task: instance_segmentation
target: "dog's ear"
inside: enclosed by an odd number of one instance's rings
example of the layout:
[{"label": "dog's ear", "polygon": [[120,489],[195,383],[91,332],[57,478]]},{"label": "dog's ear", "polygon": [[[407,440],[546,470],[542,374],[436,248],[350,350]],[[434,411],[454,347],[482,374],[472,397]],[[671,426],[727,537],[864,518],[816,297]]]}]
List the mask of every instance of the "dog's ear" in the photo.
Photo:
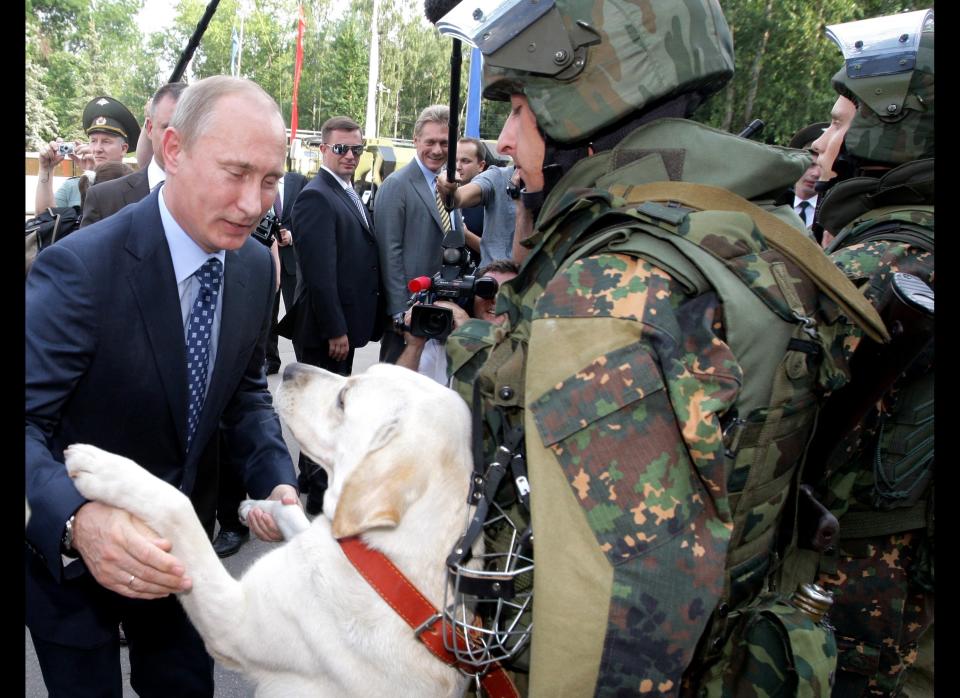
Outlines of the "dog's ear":
[{"label": "dog's ear", "polygon": [[374,528],[392,528],[398,525],[408,506],[408,499],[405,494],[414,472],[410,465],[397,461],[397,454],[383,448],[397,433],[398,420],[392,420],[379,428],[371,440],[370,449],[345,482],[337,504],[332,526],[333,535],[337,538],[354,536]]},{"label": "dog's ear", "polygon": [[408,498],[404,495],[414,472],[409,466],[396,464],[388,469],[363,467],[369,460],[382,458],[382,452],[368,455],[361,466],[352,474],[345,484],[337,504],[331,530],[335,538],[355,536],[373,528],[396,528],[408,508]]}]

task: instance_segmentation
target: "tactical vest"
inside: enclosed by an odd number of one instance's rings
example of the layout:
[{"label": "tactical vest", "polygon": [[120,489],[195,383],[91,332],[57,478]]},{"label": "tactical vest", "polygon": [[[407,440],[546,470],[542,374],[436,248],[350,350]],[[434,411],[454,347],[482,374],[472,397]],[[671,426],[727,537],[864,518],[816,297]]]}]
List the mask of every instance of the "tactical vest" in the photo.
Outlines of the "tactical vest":
[{"label": "tactical vest", "polygon": [[[526,424],[526,454],[531,473],[548,471],[556,461],[533,422],[534,401],[554,386],[527,367],[527,352],[535,306],[544,289],[565,266],[588,255],[611,253],[643,258],[669,273],[690,300],[709,290],[723,302],[724,337],[743,371],[744,381],[735,405],[720,417],[726,454],[725,471],[732,536],[726,552],[724,591],[691,666],[711,667],[712,675],[691,677],[696,683],[723,689],[722,657],[741,667],[748,661],[729,648],[742,640],[767,652],[767,640],[802,654],[805,667],[817,667],[818,682],[826,683],[833,662],[832,637],[822,627],[782,608],[783,599],[760,594],[776,578],[778,525],[795,497],[798,467],[815,420],[820,394],[843,385],[847,378],[838,342],[849,317],[874,338],[886,338],[882,323],[872,307],[801,230],[788,209],[763,210],[728,190],[751,191],[758,201],[784,177],[783,167],[771,181],[769,167],[791,156],[686,122],[663,120],[632,133],[614,152],[578,163],[579,172],[559,182],[538,219],[531,252],[517,278],[501,288],[497,311],[509,313],[506,327],[465,329],[450,360],[456,386],[469,403],[475,395],[483,403],[486,456],[490,457],[503,433]],[[735,172],[716,169],[718,158],[752,164]],[[683,173],[727,188],[687,184]],[[812,633],[820,640],[804,644],[796,633]],[[787,674],[796,668],[791,653],[782,667]],[[541,347],[537,362],[549,361],[547,347]],[[632,187],[623,183],[656,182]],[[578,355],[596,349],[587,345]]]},{"label": "tactical vest", "polygon": [[[932,494],[934,461],[934,392],[933,350],[932,346],[917,359],[895,386],[895,398],[877,418],[876,435],[861,458],[861,466],[871,474],[872,494],[869,502],[860,501],[851,511],[847,501],[832,507],[839,515],[841,540],[848,541],[921,529],[933,532]],[[851,221],[837,236],[828,249],[831,253],[855,245],[876,242],[904,243],[932,254],[934,250],[934,208],[931,204],[889,205],[870,211]],[[928,569],[916,570],[919,583],[933,591],[932,554],[928,561]],[[848,454],[834,453],[827,465],[828,472],[842,468]],[[868,283],[878,285],[873,295],[882,292],[885,274],[868,274]],[[821,568],[830,569],[830,560],[821,562]]]},{"label": "tactical vest", "polygon": [[[729,636],[755,618],[775,618],[783,636],[777,641],[820,657],[804,656],[804,663],[817,668],[815,681],[825,686],[836,655],[831,635],[801,614],[782,614],[783,599],[764,598],[761,610],[753,604],[776,576],[778,555],[776,546],[781,519],[795,495],[800,464],[816,418],[821,395],[845,384],[844,367],[837,362],[836,339],[846,329],[839,308],[821,293],[805,264],[829,263],[819,248],[770,214],[728,192],[698,185],[668,182],[664,185],[614,186],[604,192],[595,190],[557,216],[545,232],[563,226],[563,235],[547,236],[548,245],[561,246],[537,257],[546,268],[524,268],[529,278],[550,278],[577,259],[607,252],[645,258],[671,275],[691,298],[713,289],[723,302],[725,339],[742,367],[745,381],[735,405],[723,418],[729,502],[734,526],[726,561],[724,593],[696,663],[714,667],[712,674],[698,679],[720,691],[724,680],[720,657],[730,658]],[[516,408],[524,404],[523,375],[530,316],[512,318],[510,338],[496,346],[478,376],[477,387],[498,407],[496,419],[518,420]],[[781,236],[798,240],[800,261],[767,244],[751,214],[758,218],[770,236],[779,225]],[[816,631],[822,641],[806,643],[786,639]],[[532,309],[536,298],[514,298],[514,308]],[[527,458],[535,458],[540,445],[527,434]],[[590,203],[590,215],[576,215]],[[607,211],[597,216],[598,201]],[[565,260],[555,269],[549,260]],[[720,206],[729,210],[696,210]],[[792,666],[793,655],[783,660]],[[532,283],[533,295],[541,290]]]}]

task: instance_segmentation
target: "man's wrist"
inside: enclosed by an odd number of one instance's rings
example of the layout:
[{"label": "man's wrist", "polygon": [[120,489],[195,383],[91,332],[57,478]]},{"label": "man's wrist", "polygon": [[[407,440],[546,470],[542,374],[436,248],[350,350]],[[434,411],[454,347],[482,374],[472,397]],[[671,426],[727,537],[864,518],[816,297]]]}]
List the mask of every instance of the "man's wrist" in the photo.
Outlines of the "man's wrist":
[{"label": "man's wrist", "polygon": [[62,554],[69,556],[76,556],[77,552],[74,546],[74,527],[76,518],[76,514],[72,514],[66,521],[64,527],[64,531],[62,535],[60,549]]}]

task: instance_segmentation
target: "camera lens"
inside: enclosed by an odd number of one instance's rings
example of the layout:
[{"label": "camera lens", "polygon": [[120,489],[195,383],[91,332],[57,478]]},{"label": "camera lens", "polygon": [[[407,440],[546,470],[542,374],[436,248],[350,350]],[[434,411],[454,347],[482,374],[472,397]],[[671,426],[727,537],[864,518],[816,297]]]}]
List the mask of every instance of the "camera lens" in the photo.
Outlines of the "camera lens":
[{"label": "camera lens", "polygon": [[415,305],[412,310],[411,323],[411,335],[435,339],[443,341],[453,329],[452,313],[449,309],[430,305]]},{"label": "camera lens", "polygon": [[438,312],[429,312],[423,319],[423,323],[422,328],[426,335],[430,337],[438,337],[447,333],[449,328],[448,317],[448,313],[442,311]]}]

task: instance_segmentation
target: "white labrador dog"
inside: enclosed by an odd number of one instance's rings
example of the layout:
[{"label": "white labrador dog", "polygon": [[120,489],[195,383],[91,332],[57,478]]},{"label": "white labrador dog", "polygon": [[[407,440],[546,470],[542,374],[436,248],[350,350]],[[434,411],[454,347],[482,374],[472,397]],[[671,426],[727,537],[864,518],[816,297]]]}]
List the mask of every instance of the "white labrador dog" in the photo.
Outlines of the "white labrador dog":
[{"label": "white labrador dog", "polygon": [[412,630],[374,591],[345,557],[336,538],[359,535],[370,547],[383,551],[438,609],[442,607],[446,580],[444,561],[465,525],[471,464],[469,408],[454,392],[412,371],[383,363],[347,379],[315,367],[295,364],[286,369],[275,403],[305,453],[329,472],[323,514],[310,523],[298,507],[269,502],[244,502],[272,511],[289,542],[261,557],[238,582],[232,578],[219,561],[186,496],[129,460],[88,445],[74,444],[66,450],[66,466],[83,496],[128,510],[172,542],[173,550],[193,579],[193,588],[179,598],[212,654],[227,667],[239,670],[256,682],[258,696],[454,696],[463,694],[467,681],[453,668],[436,659],[414,636]]}]

